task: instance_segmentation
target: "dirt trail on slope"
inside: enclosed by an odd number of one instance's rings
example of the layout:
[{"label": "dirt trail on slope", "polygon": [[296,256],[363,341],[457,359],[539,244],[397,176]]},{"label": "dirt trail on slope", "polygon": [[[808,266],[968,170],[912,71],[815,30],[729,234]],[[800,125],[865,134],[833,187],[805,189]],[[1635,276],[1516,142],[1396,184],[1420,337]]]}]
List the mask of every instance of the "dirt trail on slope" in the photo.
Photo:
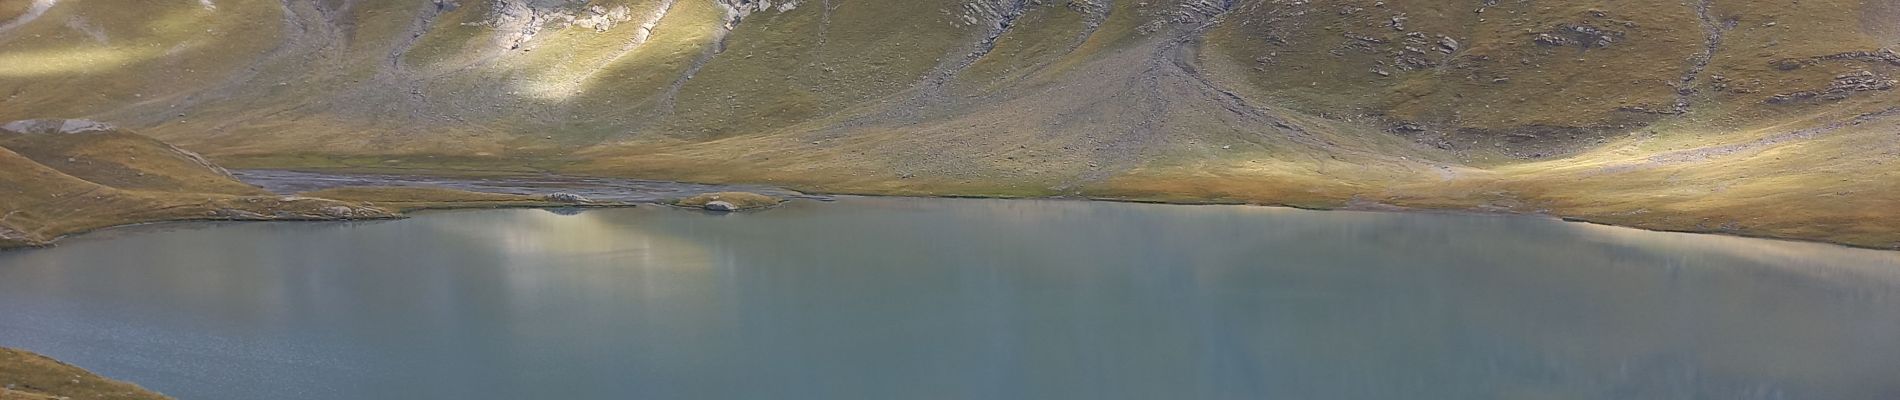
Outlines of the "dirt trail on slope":
[{"label": "dirt trail on slope", "polygon": [[1900,116],[1900,107],[1893,107],[1882,111],[1862,114],[1850,119],[1763,137],[1752,141],[1669,152],[1650,156],[1639,162],[1609,166],[1599,169],[1600,173],[1610,174],[1657,168],[1665,166],[1705,162],[1736,155],[1753,154],[1773,148],[1812,140],[1839,130],[1877,120]]}]

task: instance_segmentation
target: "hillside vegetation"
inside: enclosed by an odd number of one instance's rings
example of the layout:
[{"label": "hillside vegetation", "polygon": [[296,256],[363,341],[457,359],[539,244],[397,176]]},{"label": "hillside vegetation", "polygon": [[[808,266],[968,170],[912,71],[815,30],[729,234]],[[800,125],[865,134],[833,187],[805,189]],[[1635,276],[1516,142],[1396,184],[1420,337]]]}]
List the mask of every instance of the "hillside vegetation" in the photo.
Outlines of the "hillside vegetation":
[{"label": "hillside vegetation", "polygon": [[1060,196],[1337,207],[1403,207],[1533,213],[1649,228],[1824,240],[1873,247],[1900,247],[1900,96],[1894,89],[1900,70],[1900,4],[1885,1],[1365,0],[219,0],[148,2],[33,0],[0,5],[0,120],[85,117],[115,123],[243,167],[541,171],[700,181],[773,183],[811,190],[888,194]]}]

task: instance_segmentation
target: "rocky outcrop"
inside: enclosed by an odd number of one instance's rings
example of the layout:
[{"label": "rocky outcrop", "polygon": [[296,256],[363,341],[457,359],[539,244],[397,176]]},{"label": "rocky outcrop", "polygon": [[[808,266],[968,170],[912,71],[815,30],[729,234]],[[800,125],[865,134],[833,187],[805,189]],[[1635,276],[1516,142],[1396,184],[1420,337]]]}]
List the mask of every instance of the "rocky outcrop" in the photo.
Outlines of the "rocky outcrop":
[{"label": "rocky outcrop", "polygon": [[1775,95],[1766,100],[1769,104],[1787,104],[1816,99],[1825,101],[1842,100],[1860,92],[1884,91],[1893,90],[1900,81],[1868,71],[1860,71],[1856,73],[1837,75],[1828,88],[1816,90],[1800,91]]},{"label": "rocky outcrop", "polygon": [[735,28],[746,17],[758,12],[770,10],[782,12],[796,9],[799,5],[799,0],[782,0],[775,2],[768,0],[712,0],[727,11],[726,26],[728,30]]},{"label": "rocky outcrop", "polygon": [[562,29],[570,27],[584,28],[604,32],[616,25],[633,19],[632,10],[624,5],[605,6],[593,4],[587,1],[547,0],[493,0],[491,11],[486,23],[497,31],[500,46],[509,49],[518,49],[529,43],[542,29]]},{"label": "rocky outcrop", "polygon": [[561,192],[559,193],[554,193],[544,196],[544,199],[551,202],[566,203],[587,203],[591,201],[587,198],[577,194]]},{"label": "rocky outcrop", "polygon": [[1870,63],[1883,63],[1895,66],[1900,66],[1900,55],[1891,49],[1880,49],[1873,51],[1858,51],[1841,53],[1797,59],[1784,59],[1775,61],[1774,66],[1778,69],[1787,71],[1828,62],[1851,61]]},{"label": "rocky outcrop", "polygon": [[330,206],[319,209],[318,213],[324,216],[329,217],[343,219],[353,219],[359,215],[359,210],[355,208],[344,206]]},{"label": "rocky outcrop", "polygon": [[108,124],[90,120],[78,119],[35,119],[15,121],[0,125],[0,131],[4,131],[23,134],[76,134],[113,131],[114,127]]},{"label": "rocky outcrop", "polygon": [[1610,47],[1627,36],[1625,32],[1598,27],[1586,24],[1578,24],[1576,25],[1561,25],[1552,31],[1538,34],[1532,39],[1534,43],[1545,46],[1560,47],[1574,47],[1586,49]]},{"label": "rocky outcrop", "polygon": [[1190,0],[1180,3],[1175,15],[1175,21],[1183,23],[1200,23],[1208,21],[1231,10],[1234,6],[1235,0]]},{"label": "rocky outcrop", "polygon": [[709,211],[727,212],[740,210],[740,208],[736,205],[732,203],[724,201],[712,201],[705,204],[703,208]]},{"label": "rocky outcrop", "polygon": [[306,197],[292,196],[288,197],[250,197],[218,202],[212,210],[205,212],[205,219],[251,221],[285,220],[296,221],[360,220],[399,218],[399,214],[389,210],[365,205],[332,200]]},{"label": "rocky outcrop", "polygon": [[39,245],[39,241],[25,233],[4,225],[0,225],[0,249],[19,247],[27,247]]}]

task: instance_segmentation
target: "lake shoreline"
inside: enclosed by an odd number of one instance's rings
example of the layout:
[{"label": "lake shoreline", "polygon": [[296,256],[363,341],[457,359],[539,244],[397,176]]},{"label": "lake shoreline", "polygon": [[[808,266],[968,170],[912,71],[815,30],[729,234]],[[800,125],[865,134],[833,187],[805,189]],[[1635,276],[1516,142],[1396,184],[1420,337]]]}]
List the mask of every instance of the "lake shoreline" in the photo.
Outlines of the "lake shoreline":
[{"label": "lake shoreline", "polygon": [[171,398],[144,388],[136,384],[101,376],[86,369],[26,350],[0,347],[0,399],[42,399],[97,398],[104,395],[116,399],[167,400]]},{"label": "lake shoreline", "polygon": [[1562,216],[1547,214],[1458,209],[1415,208],[1380,204],[1374,205],[1356,204],[1345,207],[1322,207],[1287,204],[1265,204],[1242,202],[1198,202],[1101,197],[997,197],[970,195],[936,196],[892,196],[838,193],[824,193],[828,195],[844,195],[874,197],[951,198],[1016,200],[1064,200],[1188,206],[1225,206],[1270,207],[1314,211],[1343,211],[1418,214],[1488,216],[1543,219],[1557,221],[1653,232],[1692,234],[1831,245],[1847,248],[1884,251],[1900,251],[1900,246],[1884,247],[1821,239],[1787,236],[1763,235],[1732,231],[1658,228],[1598,221],[1583,217]]},{"label": "lake shoreline", "polygon": [[235,223],[258,222],[338,222],[361,221],[387,221],[407,219],[419,212],[451,210],[555,209],[564,208],[606,209],[611,208],[634,208],[641,204],[577,204],[552,202],[532,204],[484,204],[480,202],[445,202],[412,207],[401,207],[391,210],[392,214],[387,216],[357,217],[305,217],[283,218],[268,217],[259,219],[212,217],[169,218],[145,220],[133,220],[86,230],[66,233],[41,241],[0,241],[0,253],[56,247],[62,240],[106,231],[145,226],[184,223]]},{"label": "lake shoreline", "polygon": [[[1404,207],[1380,203],[1356,202],[1340,207],[1231,201],[1196,201],[1098,196],[1023,196],[968,194],[951,194],[929,195],[864,193],[845,191],[826,191],[791,189],[807,195],[801,199],[829,202],[828,197],[845,196],[885,198],[1025,200],[1099,202],[1185,206],[1228,206],[1265,207],[1315,211],[1345,211],[1390,213],[1485,216],[1540,219],[1654,232],[1679,233],[1832,245],[1847,248],[1886,251],[1900,251],[1900,247],[1884,247],[1814,238],[1752,234],[1748,232],[1651,227],[1600,221],[1585,217],[1489,210]],[[424,206],[396,207],[388,217],[357,218],[273,218],[267,219],[193,218],[134,221],[61,235],[42,242],[29,242],[24,245],[0,241],[0,252],[19,251],[56,246],[63,239],[106,230],[158,224],[204,222],[324,222],[398,220],[410,218],[414,213],[430,211],[583,208],[630,208],[644,206],[662,206],[685,209],[658,200],[637,202],[586,204],[548,202],[525,204],[486,204],[476,201],[459,202],[449,201],[428,202]],[[663,181],[691,185],[723,185],[715,183]],[[413,177],[439,177],[443,175],[407,175]],[[762,209],[748,211],[767,211],[773,206]],[[315,171],[280,170],[306,172]]]}]

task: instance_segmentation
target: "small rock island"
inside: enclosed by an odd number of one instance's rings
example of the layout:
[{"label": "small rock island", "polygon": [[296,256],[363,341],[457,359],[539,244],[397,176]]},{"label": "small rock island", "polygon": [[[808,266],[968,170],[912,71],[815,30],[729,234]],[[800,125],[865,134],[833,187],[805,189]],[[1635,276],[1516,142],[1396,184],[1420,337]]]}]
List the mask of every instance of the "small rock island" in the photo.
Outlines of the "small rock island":
[{"label": "small rock island", "polygon": [[767,208],[782,204],[786,200],[761,194],[748,192],[718,192],[697,195],[676,201],[672,204],[682,207],[698,208],[710,211],[723,212],[741,211]]}]

